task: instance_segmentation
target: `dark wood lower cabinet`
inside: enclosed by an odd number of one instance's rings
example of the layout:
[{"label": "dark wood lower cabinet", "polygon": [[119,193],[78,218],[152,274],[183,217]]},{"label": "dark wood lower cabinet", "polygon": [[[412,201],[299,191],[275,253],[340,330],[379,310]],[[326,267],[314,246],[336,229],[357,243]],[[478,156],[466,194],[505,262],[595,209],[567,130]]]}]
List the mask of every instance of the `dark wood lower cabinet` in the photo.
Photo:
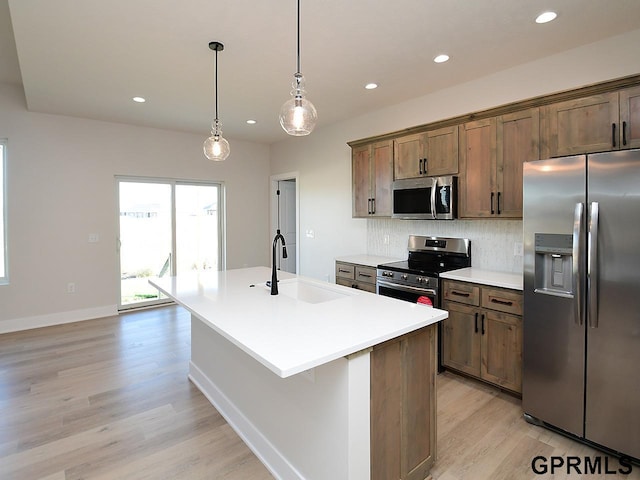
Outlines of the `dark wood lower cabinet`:
[{"label": "dark wood lower cabinet", "polygon": [[436,455],[436,391],[435,386],[436,364],[436,326],[432,325],[394,340],[375,346],[371,354],[371,480],[423,480],[428,476]]}]

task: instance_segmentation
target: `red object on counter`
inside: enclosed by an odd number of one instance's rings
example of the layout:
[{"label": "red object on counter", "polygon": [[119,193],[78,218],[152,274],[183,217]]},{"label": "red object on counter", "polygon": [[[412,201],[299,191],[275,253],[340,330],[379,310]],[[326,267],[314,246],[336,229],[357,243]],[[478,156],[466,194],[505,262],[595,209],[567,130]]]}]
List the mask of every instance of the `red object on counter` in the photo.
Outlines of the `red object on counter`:
[{"label": "red object on counter", "polygon": [[428,306],[433,307],[433,304],[430,298],[426,296],[420,296],[417,300],[418,305],[419,304],[422,304]]}]

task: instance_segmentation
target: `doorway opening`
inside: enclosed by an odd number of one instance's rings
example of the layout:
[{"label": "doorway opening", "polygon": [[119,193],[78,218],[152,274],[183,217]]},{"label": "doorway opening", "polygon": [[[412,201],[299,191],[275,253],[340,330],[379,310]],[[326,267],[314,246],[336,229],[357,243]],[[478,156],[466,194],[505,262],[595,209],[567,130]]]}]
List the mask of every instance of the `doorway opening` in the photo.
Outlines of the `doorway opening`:
[{"label": "doorway opening", "polygon": [[170,300],[147,282],[151,279],[192,271],[220,270],[224,268],[223,261],[223,185],[218,183],[195,182],[161,179],[117,177],[118,216],[119,220],[118,245],[119,279],[119,310],[151,306],[170,302]]},{"label": "doorway opening", "polygon": [[291,273],[299,273],[299,205],[298,176],[296,172],[271,176],[271,191],[270,195],[271,201],[271,238],[275,237],[278,227],[285,238],[288,255],[286,259],[282,257],[282,249],[277,249],[276,268]]}]

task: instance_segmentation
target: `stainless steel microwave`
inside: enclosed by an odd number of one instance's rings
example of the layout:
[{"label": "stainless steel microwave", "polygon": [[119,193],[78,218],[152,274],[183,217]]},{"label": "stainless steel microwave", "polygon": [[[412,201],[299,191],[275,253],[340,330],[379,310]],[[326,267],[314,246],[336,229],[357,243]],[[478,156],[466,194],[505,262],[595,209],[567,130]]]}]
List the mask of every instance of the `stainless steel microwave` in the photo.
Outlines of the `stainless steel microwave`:
[{"label": "stainless steel microwave", "polygon": [[440,177],[425,177],[397,180],[392,183],[392,218],[409,219],[442,220],[450,220],[457,217],[457,176],[442,176]]}]

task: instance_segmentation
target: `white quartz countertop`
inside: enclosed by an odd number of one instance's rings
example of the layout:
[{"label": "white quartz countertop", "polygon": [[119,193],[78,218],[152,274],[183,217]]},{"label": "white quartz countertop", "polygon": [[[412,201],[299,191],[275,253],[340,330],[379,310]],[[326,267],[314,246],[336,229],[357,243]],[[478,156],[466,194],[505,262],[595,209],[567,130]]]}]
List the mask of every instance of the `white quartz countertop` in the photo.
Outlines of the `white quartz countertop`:
[{"label": "white quartz countertop", "polygon": [[400,261],[403,259],[381,256],[370,255],[362,254],[355,255],[336,257],[335,260],[337,261],[375,267],[380,264],[395,262]]},{"label": "white quartz countertop", "polygon": [[275,373],[284,378],[332,361],[445,319],[449,315],[446,311],[395,299],[279,271],[279,295],[273,297],[264,281],[271,279],[271,269],[266,267],[249,268],[154,279],[150,283],[202,320],[217,332]]},{"label": "white quartz countertop", "polygon": [[518,274],[505,272],[498,272],[470,267],[446,272],[440,274],[441,278],[482,284],[487,285],[523,291],[523,279],[522,274]]}]

